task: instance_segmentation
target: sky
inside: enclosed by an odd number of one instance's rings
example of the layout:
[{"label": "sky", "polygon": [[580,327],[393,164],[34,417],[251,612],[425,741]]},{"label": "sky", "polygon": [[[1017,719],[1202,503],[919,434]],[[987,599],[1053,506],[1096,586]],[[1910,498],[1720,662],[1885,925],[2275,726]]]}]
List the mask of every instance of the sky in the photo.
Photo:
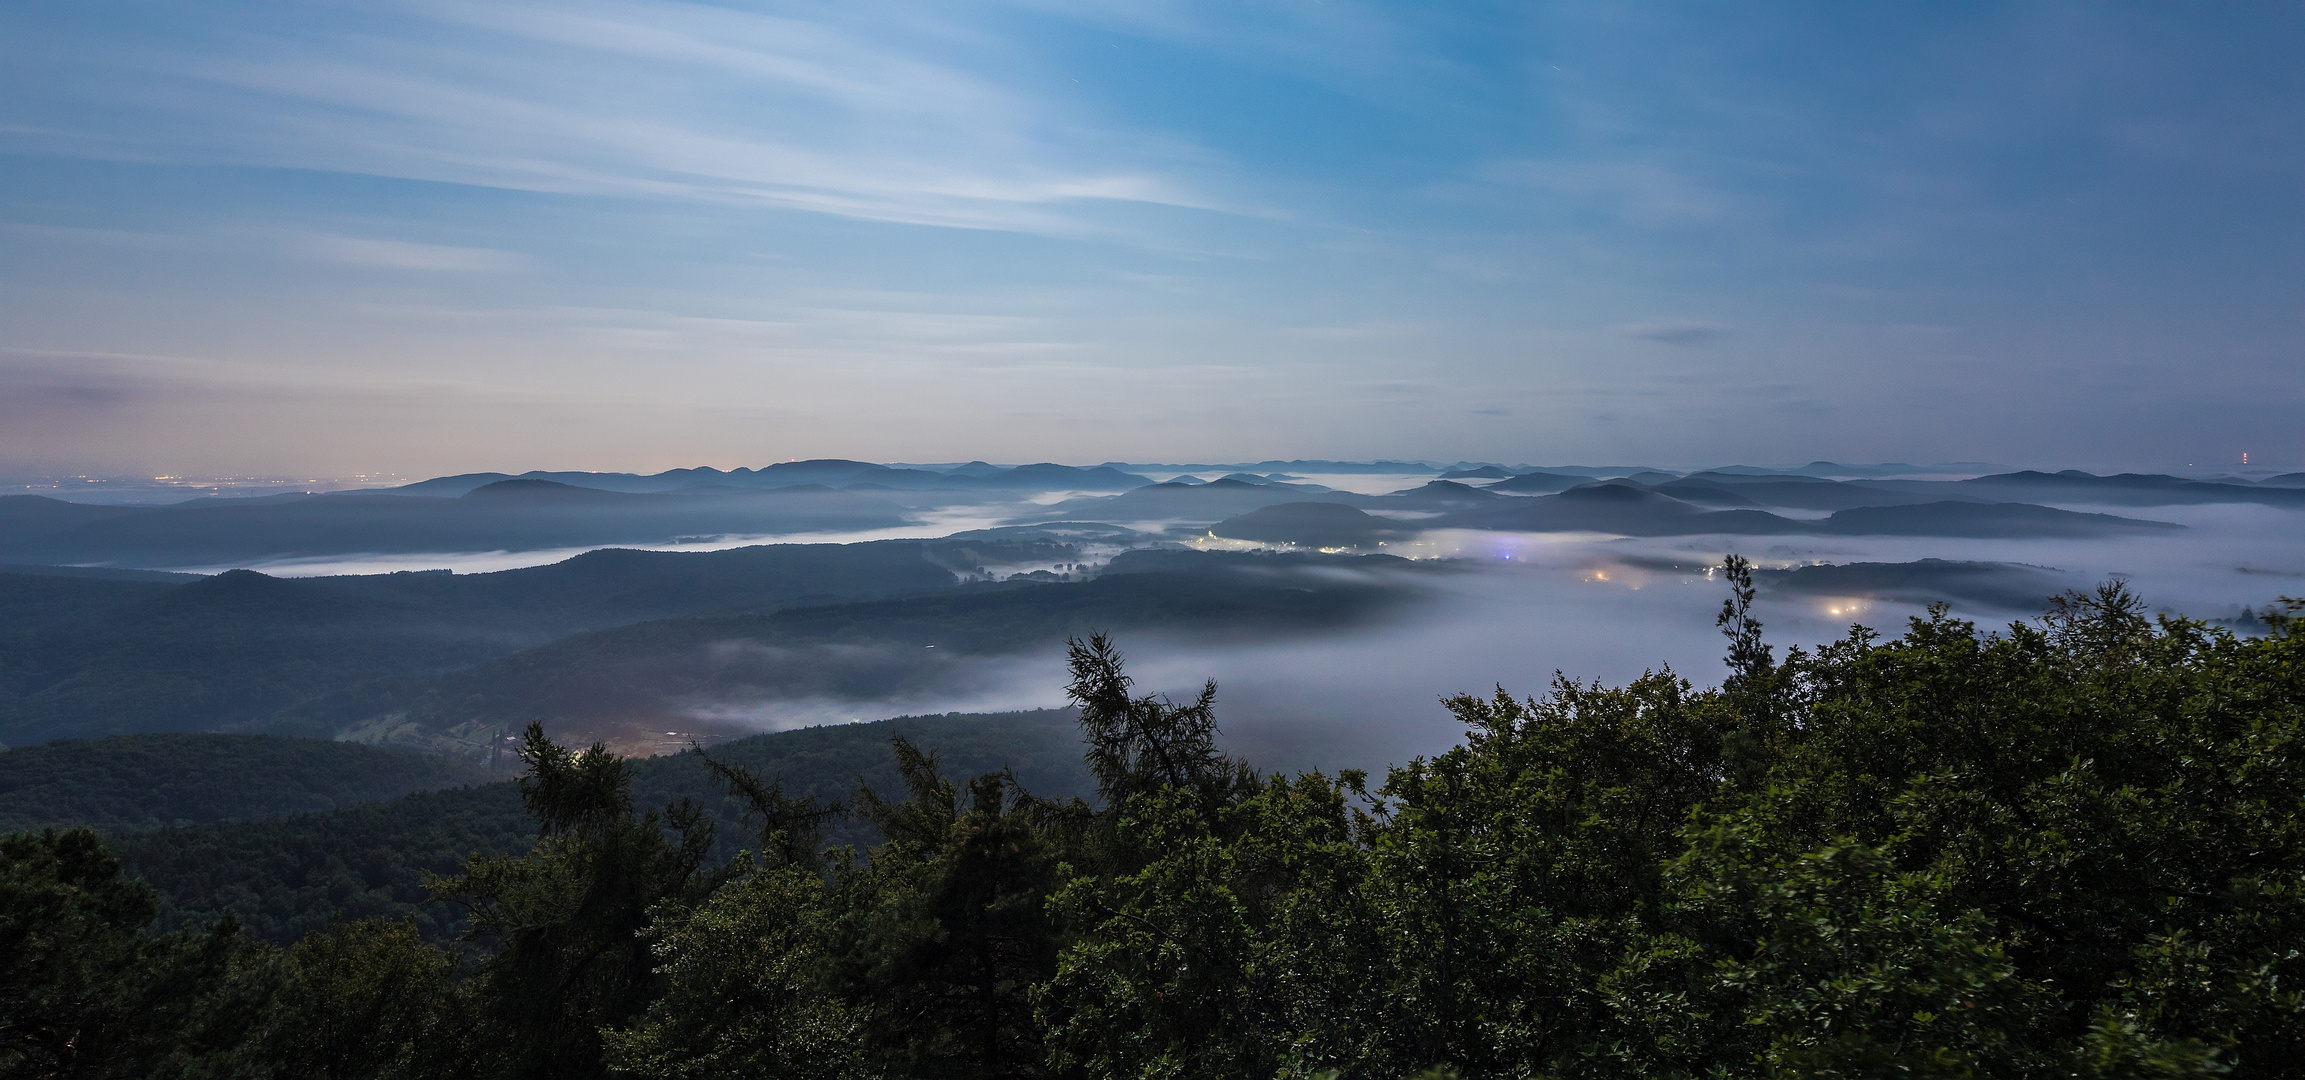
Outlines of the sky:
[{"label": "sky", "polygon": [[320,474],[729,467],[817,456],[906,461],[1407,459],[1680,464],[1978,460],[2058,467],[2159,468],[2305,460],[2305,4],[1372,4],[1325,0],[952,3],[342,2],[19,0],[0,7],[0,471]]}]

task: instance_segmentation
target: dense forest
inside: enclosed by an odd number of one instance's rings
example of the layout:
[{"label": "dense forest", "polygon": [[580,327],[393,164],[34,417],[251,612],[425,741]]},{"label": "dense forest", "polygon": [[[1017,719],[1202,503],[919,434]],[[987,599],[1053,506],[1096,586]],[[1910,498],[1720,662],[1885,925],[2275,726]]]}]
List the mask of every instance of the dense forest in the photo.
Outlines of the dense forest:
[{"label": "dense forest", "polygon": [[491,778],[478,766],[438,756],[336,741],[263,735],[162,733],[53,741],[0,754],[0,831],[30,830],[48,826],[86,825],[108,833],[305,814],[395,798],[414,792],[471,784]]},{"label": "dense forest", "polygon": [[[106,845],[130,873],[156,889],[159,930],[205,925],[229,914],[253,937],[284,945],[337,919],[406,918],[432,943],[470,949],[457,938],[468,926],[461,906],[426,903],[425,876],[454,873],[473,853],[520,854],[534,843],[538,829],[511,781],[419,793],[323,812],[256,821],[221,822],[108,836]],[[903,783],[889,745],[898,736],[936,749],[949,767],[976,772],[1009,768],[1036,793],[1070,796],[1094,790],[1080,760],[1070,712],[1049,711],[914,717],[766,734],[714,746],[712,758],[782,782],[795,795],[839,799],[860,784],[893,790]],[[680,754],[628,761],[632,795],[638,804],[660,806],[686,798],[698,803],[716,828],[712,858],[726,860],[748,845],[745,800],[726,791],[699,755]],[[827,840],[869,848],[880,836],[869,820],[845,817],[828,822]]]},{"label": "dense forest", "polygon": [[0,740],[19,746],[58,738],[155,730],[247,730],[310,734],[270,723],[280,709],[372,680],[455,670],[573,634],[641,621],[929,591],[953,585],[953,563],[1014,553],[1037,557],[1043,544],[946,544],[900,541],[836,545],[774,545],[714,552],[594,551],[549,565],[483,574],[431,572],[285,580],[243,570],[205,577],[66,568],[0,567]]},{"label": "dense forest", "polygon": [[0,573],[0,745],[155,730],[240,731],[377,742],[497,765],[503,742],[532,718],[631,750],[669,727],[694,732],[697,700],[866,700],[914,691],[924,698],[966,676],[967,659],[1057,648],[1067,636],[1095,628],[1191,634],[1208,639],[1322,634],[1367,624],[1430,597],[1429,583],[1458,569],[1382,556],[1135,550],[1117,554],[1077,579],[1044,570],[991,582],[992,567],[1080,565],[1081,551],[1035,529],[986,538],[772,546],[713,552],[594,551],[553,565],[483,574],[409,573],[282,580],[243,570],[178,582]]},{"label": "dense forest", "polygon": [[1775,652],[1751,613],[1751,568],[1732,556],[1722,614],[1731,676],[1713,689],[1661,670],[1619,688],[1558,678],[1546,694],[1450,697],[1465,742],[1385,775],[1267,775],[1219,750],[1214,685],[1187,702],[1137,694],[1108,638],[1073,641],[1071,687],[1093,799],[1034,792],[1015,768],[965,775],[907,735],[889,742],[897,784],[867,784],[836,802],[709,751],[686,757],[748,814],[736,827],[699,798],[645,798],[636,763],[527,732],[516,793],[533,844],[468,860],[425,883],[434,909],[459,912],[463,941],[440,946],[412,919],[337,920],[279,945],[230,919],[155,934],[158,898],[86,829],[0,837],[0,1074],[29,1076],[338,1077],[961,1077],[2288,1076],[2305,1057],[2305,641],[2293,600],[2248,639],[2188,619],[2152,619],[2122,585],[2058,597],[2043,618],[1985,633],[1939,608],[1892,639],[1862,628],[1818,649]]},{"label": "dense forest", "polygon": [[967,658],[1030,653],[1097,626],[1235,642],[1327,633],[1370,624],[1428,597],[1431,580],[1462,571],[1445,563],[1420,563],[1388,556],[1138,550],[1115,555],[1092,581],[1063,584],[1032,582],[979,583],[903,598],[788,608],[770,613],[651,621],[573,636],[492,662],[427,678],[374,682],[311,700],[274,716],[278,729],[315,734],[396,728],[395,740],[417,731],[517,730],[530,719],[546,721],[560,731],[618,732],[694,726],[693,703],[720,693],[854,701],[907,692],[928,696],[961,676]]}]

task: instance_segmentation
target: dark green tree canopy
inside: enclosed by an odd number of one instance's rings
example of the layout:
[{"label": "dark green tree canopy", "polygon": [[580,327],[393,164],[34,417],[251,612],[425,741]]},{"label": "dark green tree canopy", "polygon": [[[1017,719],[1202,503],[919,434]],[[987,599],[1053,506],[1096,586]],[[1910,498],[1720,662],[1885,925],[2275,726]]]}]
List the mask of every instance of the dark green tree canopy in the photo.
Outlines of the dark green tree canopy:
[{"label": "dark green tree canopy", "polygon": [[1100,796],[1108,806],[1117,806],[1134,796],[1166,787],[1195,790],[1221,799],[1254,780],[1248,765],[1223,755],[1216,747],[1216,682],[1210,679],[1190,704],[1179,704],[1163,695],[1132,696],[1133,680],[1125,673],[1123,659],[1107,635],[1098,632],[1085,640],[1067,639],[1068,658],[1072,674],[1067,696],[1079,710],[1089,769],[1098,782]]},{"label": "dark green tree canopy", "polygon": [[828,846],[842,807],[727,761],[691,762],[748,812],[759,846],[724,859],[698,803],[641,806],[633,766],[601,747],[565,749],[530,727],[520,794],[539,839],[525,854],[476,854],[430,890],[471,914],[461,953],[426,944],[415,921],[337,921],[284,949],[254,943],[233,924],[153,935],[156,900],[87,830],[0,835],[0,1076],[277,1077],[1312,1077],[2291,1077],[2305,1055],[2305,603],[2283,601],[2253,638],[2148,610],[2121,582],[2058,598],[2041,619],[1986,632],[1938,607],[1891,638],[1860,627],[1813,650],[1766,643],[1749,562],[1724,564],[1727,680],[1711,689],[1664,669],[1616,687],[1558,677],[1542,696],[1456,694],[1442,700],[1465,740],[1385,775],[1263,775],[1219,751],[1214,684],[1188,703],[1137,693],[1108,637],[1072,641],[1070,686],[1100,803],[1036,798],[1007,766],[956,777],[927,740],[891,739],[898,788],[861,784],[850,803],[871,843]]}]

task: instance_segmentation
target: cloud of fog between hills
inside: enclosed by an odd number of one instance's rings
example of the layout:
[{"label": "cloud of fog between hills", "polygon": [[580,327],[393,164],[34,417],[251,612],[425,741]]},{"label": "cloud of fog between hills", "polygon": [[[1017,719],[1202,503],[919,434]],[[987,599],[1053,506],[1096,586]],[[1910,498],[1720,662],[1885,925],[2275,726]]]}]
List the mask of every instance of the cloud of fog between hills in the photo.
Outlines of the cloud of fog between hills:
[{"label": "cloud of fog between hills", "polygon": [[[428,552],[277,559],[244,564],[164,568],[192,573],[216,573],[240,567],[279,577],[313,577],[446,569],[459,573],[483,573],[552,564],[598,549],[600,545],[520,551]],[[705,552],[773,544],[843,544],[892,539],[937,539],[958,532],[993,527],[1007,518],[1007,507],[972,506],[917,513],[918,523],[897,528],[856,531],[702,536],[689,542],[617,544],[610,547],[658,551]]]},{"label": "cloud of fog between hills", "polygon": [[[1045,650],[1025,656],[966,656],[929,647],[906,645],[774,647],[746,641],[727,641],[711,646],[717,666],[744,669],[733,685],[677,703],[681,712],[693,720],[765,731],[874,720],[896,715],[926,715],[950,712],[986,713],[1039,708],[1062,703],[1066,674],[1061,650]],[[812,668],[815,677],[790,678],[795,668]],[[743,684],[748,675],[774,687]],[[867,689],[854,682],[878,682],[879,687]]]},{"label": "cloud of fog between hills", "polygon": [[[1696,537],[1632,540],[1560,535],[1452,531],[1427,534],[1421,554],[1462,558],[1473,571],[1432,582],[1440,598],[1377,627],[1320,636],[1216,642],[1171,634],[1119,636],[1140,691],[1186,696],[1211,676],[1220,682],[1219,713],[1227,746],[1265,768],[1371,768],[1442,751],[1463,737],[1438,702],[1447,693],[1488,693],[1499,683],[1521,696],[1544,694],[1555,673],[1617,685],[1665,665],[1701,686],[1719,682],[1723,644],[1713,623],[1726,586],[1698,569],[1735,549],[1769,566],[1934,559],[2012,562],[2060,569],[2079,584],[2124,575],[2155,607],[2214,619],[2305,591],[2305,547],[2294,540],[2302,514],[2259,507],[2209,506],[2154,514],[2190,525],[2186,533],[2084,540],[1986,540],[1939,538]],[[693,704],[694,716],[770,728],[915,713],[982,711],[1062,705],[1065,674],[1061,647],[1052,643],[1020,657],[955,657],[891,695],[727,698]],[[1921,606],[1866,597],[1764,596],[1758,608],[1774,646],[1812,645],[1839,637],[1855,622],[1896,635]],[[1987,630],[2036,613],[1971,607],[1955,611]]]},{"label": "cloud of fog between hills", "polygon": [[[1438,601],[1378,628],[1306,637],[1216,642],[1172,634],[1117,634],[1140,691],[1189,696],[1206,677],[1220,680],[1220,717],[1228,747],[1266,768],[1373,768],[1444,749],[1462,737],[1436,702],[1457,691],[1484,693],[1500,681],[1520,693],[1542,693],[1557,668],[1574,677],[1620,682],[1667,663],[1703,684],[1718,681],[1719,639],[1710,621],[1722,588],[1700,576],[1661,578],[1654,585],[1592,580],[1557,568],[1496,565],[1440,580]],[[692,718],[770,730],[904,714],[1062,706],[1067,678],[1061,644],[1051,643],[1020,656],[952,658],[923,667],[907,664],[901,689],[870,697],[733,691],[687,703]]]}]

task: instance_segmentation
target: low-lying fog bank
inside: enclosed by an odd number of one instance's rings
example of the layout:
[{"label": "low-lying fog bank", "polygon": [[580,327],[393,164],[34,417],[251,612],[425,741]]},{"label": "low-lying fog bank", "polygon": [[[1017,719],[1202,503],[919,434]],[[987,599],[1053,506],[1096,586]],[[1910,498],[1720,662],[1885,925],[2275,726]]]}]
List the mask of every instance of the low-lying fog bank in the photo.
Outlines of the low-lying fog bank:
[{"label": "low-lying fog bank", "polygon": [[[1456,741],[1437,700],[1452,692],[1541,694],[1555,674],[1617,684],[1664,665],[1701,685],[1721,676],[1716,566],[1727,551],[1756,560],[1770,639],[1781,648],[1839,637],[1855,621],[1892,634],[1936,600],[1986,628],[2037,614],[2050,595],[2121,576],[2157,608],[2252,630],[2253,610],[2305,591],[2305,488],[2266,482],[2026,473],[1955,479],[1849,479],[1747,472],[1593,474],[1484,466],[1427,476],[1401,470],[1130,473],[1104,468],[958,466],[947,473],[817,461],[695,490],[589,490],[563,480],[661,486],[693,477],[457,476],[403,490],[132,511],[18,497],[0,506],[0,540],[18,563],[45,552],[138,554],[273,550],[264,570],[195,577],[119,569],[0,565],[0,614],[22,633],[0,640],[0,742],[136,731],[243,730],[325,735],[495,760],[520,724],[541,719],[561,737],[650,753],[757,731],[927,713],[1000,711],[1062,704],[1064,637],[1113,630],[1146,690],[1184,694],[1217,677],[1226,739],[1266,767],[1379,767]],[[417,540],[663,527],[722,520],[796,523],[807,529],[672,533],[662,542],[426,550]]]},{"label": "low-lying fog bank", "polygon": [[2291,475],[2250,478],[2026,471],[1952,478],[1910,466],[1810,466],[1782,473],[1740,465],[1682,473],[1641,467],[1436,466],[1429,463],[1264,462],[1254,466],[889,466],[829,459],[734,470],[689,469],[647,476],[589,473],[465,474],[382,490],[282,494],[268,498],[200,499],[168,505],[95,505],[44,496],[0,496],[0,545],[14,562],[207,572],[250,567],[285,577],[433,569],[479,572],[546,564],[575,552],[603,547],[706,551],[766,543],[936,537],[1003,526],[1093,521],[1178,538],[1211,536],[1327,548],[1368,548],[1433,529],[1668,537],[2094,537],[2182,531],[2166,511],[2226,503],[2305,511],[2305,488]]},{"label": "low-lying fog bank", "polygon": [[[2305,547],[2294,540],[2298,514],[2262,507],[2203,506],[2176,513],[2190,529],[2172,535],[2091,539],[1801,538],[1697,537],[1646,540],[1464,531],[1436,533],[1396,550],[1415,558],[1453,560],[1470,571],[1432,580],[1430,599],[1375,626],[1319,636],[1213,644],[1173,633],[1122,637],[1140,688],[1183,696],[1211,676],[1220,682],[1220,713],[1229,745],[1268,768],[1373,767],[1444,749],[1461,737],[1437,702],[1447,693],[1487,693],[1499,683],[1518,694],[1542,694],[1555,674],[1617,684],[1666,665],[1699,685],[1718,682],[1723,646],[1712,620],[1726,589],[1709,571],[1727,550],[1743,553],[1763,566],[1760,612],[1774,645],[1812,645],[1841,636],[1856,622],[1893,634],[1938,599],[1987,630],[2036,615],[2048,595],[2120,575],[2161,611],[2225,621],[2305,590]],[[1062,649],[1050,642],[1023,655],[956,662],[949,691],[930,685],[884,700],[749,701],[752,716],[780,727],[913,712],[997,710],[1062,704]]]}]

